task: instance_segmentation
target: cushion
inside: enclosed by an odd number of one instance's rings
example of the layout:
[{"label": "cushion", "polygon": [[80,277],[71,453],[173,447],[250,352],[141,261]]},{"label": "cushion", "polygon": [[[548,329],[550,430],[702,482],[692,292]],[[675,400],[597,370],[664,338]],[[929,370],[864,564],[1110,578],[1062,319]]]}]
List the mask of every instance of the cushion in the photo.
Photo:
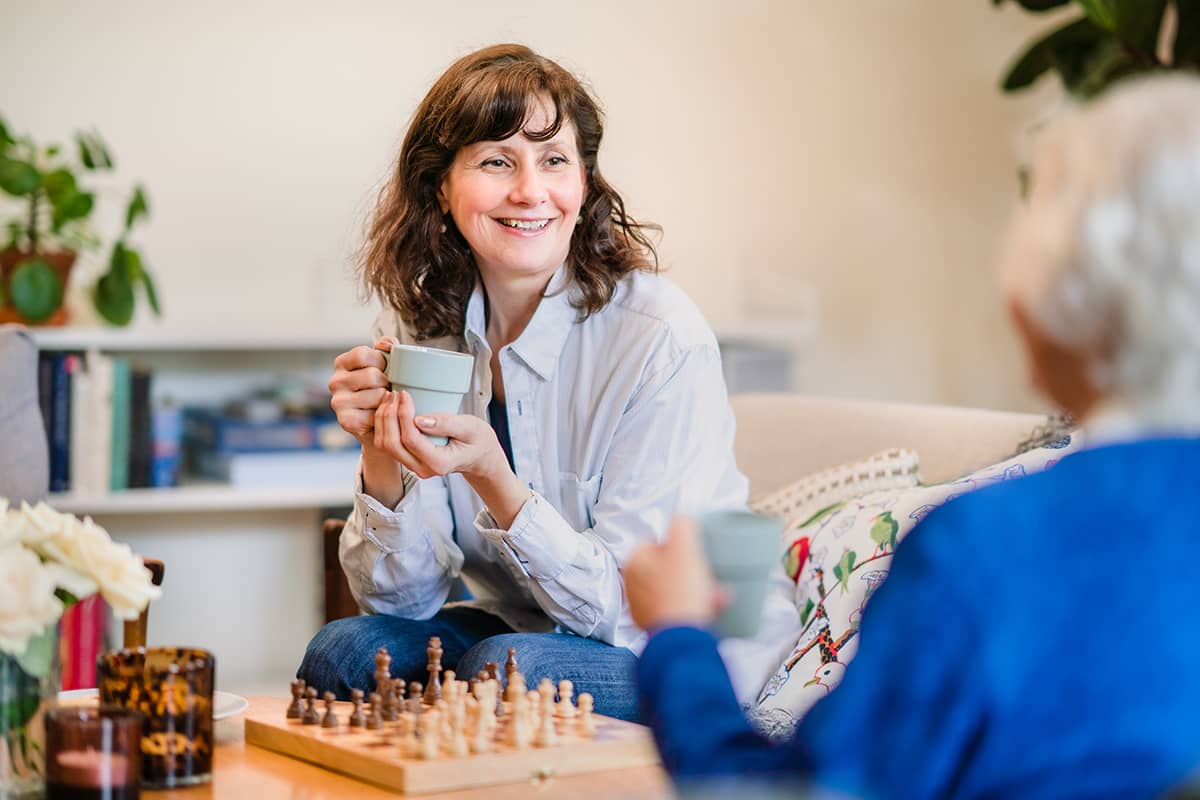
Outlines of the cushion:
[{"label": "cushion", "polygon": [[790,525],[785,532],[785,567],[794,582],[794,598],[802,628],[798,641],[764,686],[750,712],[751,719],[769,736],[787,736],[812,705],[839,685],[845,668],[857,651],[860,620],[867,601],[886,578],[897,543],[936,506],[981,487],[1045,470],[1082,445],[1078,434],[1068,434],[1041,446],[947,483],[883,489],[829,503]]}]

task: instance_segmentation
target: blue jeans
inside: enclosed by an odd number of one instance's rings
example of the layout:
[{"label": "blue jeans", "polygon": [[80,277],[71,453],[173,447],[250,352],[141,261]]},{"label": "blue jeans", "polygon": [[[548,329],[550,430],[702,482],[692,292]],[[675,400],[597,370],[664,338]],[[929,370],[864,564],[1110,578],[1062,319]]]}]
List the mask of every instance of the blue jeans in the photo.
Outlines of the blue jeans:
[{"label": "blue jeans", "polygon": [[464,680],[479,673],[490,660],[499,664],[502,675],[509,648],[515,648],[518,666],[531,690],[546,676],[556,682],[571,679],[576,695],[585,691],[592,695],[597,713],[621,719],[638,721],[636,688],[634,681],[636,658],[628,649],[569,634],[547,633],[516,633],[498,617],[473,608],[444,608],[429,620],[412,620],[386,615],[357,616],[334,621],[324,626],[311,641],[296,675],[321,692],[333,690],[340,700],[349,699],[351,688],[358,687],[369,693],[374,687],[375,653],[381,646],[389,649],[392,676],[423,683],[428,680],[426,647],[431,636],[441,637],[443,669],[454,669]]}]

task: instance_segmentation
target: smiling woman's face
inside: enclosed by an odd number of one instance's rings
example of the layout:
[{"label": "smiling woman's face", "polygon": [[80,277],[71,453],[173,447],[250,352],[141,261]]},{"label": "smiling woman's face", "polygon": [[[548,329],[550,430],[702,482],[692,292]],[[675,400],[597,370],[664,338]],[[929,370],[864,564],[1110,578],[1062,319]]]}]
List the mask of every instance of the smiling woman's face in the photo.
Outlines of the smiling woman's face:
[{"label": "smiling woman's face", "polygon": [[[548,279],[566,259],[585,192],[584,170],[578,151],[575,126],[566,119],[554,137],[545,141],[532,141],[520,132],[504,140],[479,142],[460,148],[440,188],[439,197],[443,213],[449,213],[469,245],[483,277],[503,281],[541,276]],[[541,103],[535,105],[523,129],[538,131],[550,127],[553,108]]]}]

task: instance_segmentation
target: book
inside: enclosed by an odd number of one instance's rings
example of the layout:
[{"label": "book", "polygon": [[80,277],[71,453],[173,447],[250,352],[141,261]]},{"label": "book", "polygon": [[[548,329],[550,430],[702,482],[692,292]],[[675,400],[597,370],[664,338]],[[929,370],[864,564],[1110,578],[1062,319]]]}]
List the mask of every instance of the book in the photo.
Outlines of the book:
[{"label": "book", "polygon": [[90,469],[91,449],[96,432],[91,424],[89,417],[93,403],[94,388],[90,369],[86,359],[82,359],[77,369],[72,373],[71,392],[71,425],[69,469],[69,485],[75,493],[94,493],[98,491],[105,491],[106,487],[99,486],[95,479],[94,470]]},{"label": "book", "polygon": [[89,480],[99,494],[107,492],[111,486],[112,404],[114,373],[114,364],[111,356],[89,351],[88,363],[92,385],[92,402],[89,412],[90,441],[89,446]]},{"label": "book", "polygon": [[183,433],[183,413],[179,407],[168,401],[153,409],[151,416],[151,435],[150,485],[154,487],[168,487],[177,485],[180,465]]},{"label": "book", "polygon": [[131,372],[128,358],[114,355],[111,359],[112,367],[111,435],[109,454],[110,464],[108,488],[112,491],[120,491],[129,487],[130,424]]},{"label": "book", "polygon": [[190,452],[207,451],[221,453],[310,450],[318,447],[315,420],[305,417],[260,421],[244,419],[201,408],[189,408],[184,411],[184,437]]},{"label": "book", "polygon": [[151,374],[143,369],[133,369],[131,376],[131,386],[129,415],[130,421],[128,481],[129,488],[144,488],[152,486],[151,469],[153,454],[151,391]]},{"label": "book", "polygon": [[226,482],[238,488],[277,488],[351,486],[358,466],[359,450],[351,447],[351,450],[242,453],[223,453],[208,451],[193,453],[193,469],[200,476]]},{"label": "book", "polygon": [[50,460],[50,491],[65,492],[70,489],[71,375],[72,371],[78,368],[79,357],[72,353],[54,353],[51,384],[51,419],[49,440]]}]

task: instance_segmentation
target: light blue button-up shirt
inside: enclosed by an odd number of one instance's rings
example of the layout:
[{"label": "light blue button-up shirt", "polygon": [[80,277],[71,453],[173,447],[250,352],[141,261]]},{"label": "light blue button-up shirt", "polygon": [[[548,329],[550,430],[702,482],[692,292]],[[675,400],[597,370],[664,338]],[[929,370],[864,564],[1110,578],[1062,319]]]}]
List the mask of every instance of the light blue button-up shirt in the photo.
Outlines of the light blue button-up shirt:
[{"label": "light blue button-up shirt", "polygon": [[[522,335],[499,353],[516,474],[533,492],[508,529],[501,529],[461,474],[422,480],[405,470],[405,497],[392,509],[363,493],[360,474],[352,513],[340,540],[340,556],[353,593],[364,612],[428,619],[443,606],[454,578],[461,573],[479,606],[498,615],[518,631],[565,630],[638,651],[645,636],[630,619],[619,569],[640,543],[661,539],[674,512],[745,506],[749,483],[736,467],[733,450],[734,426],[715,336],[697,308],[682,291],[661,276],[637,272],[623,279],[608,306],[580,322],[564,268],[560,269]],[[421,343],[470,353],[476,358],[471,388],[461,411],[486,420],[492,380],[482,287],[477,287],[468,304],[463,336]],[[403,343],[415,343],[412,332],[389,310],[376,321],[375,337],[395,336]]]}]

